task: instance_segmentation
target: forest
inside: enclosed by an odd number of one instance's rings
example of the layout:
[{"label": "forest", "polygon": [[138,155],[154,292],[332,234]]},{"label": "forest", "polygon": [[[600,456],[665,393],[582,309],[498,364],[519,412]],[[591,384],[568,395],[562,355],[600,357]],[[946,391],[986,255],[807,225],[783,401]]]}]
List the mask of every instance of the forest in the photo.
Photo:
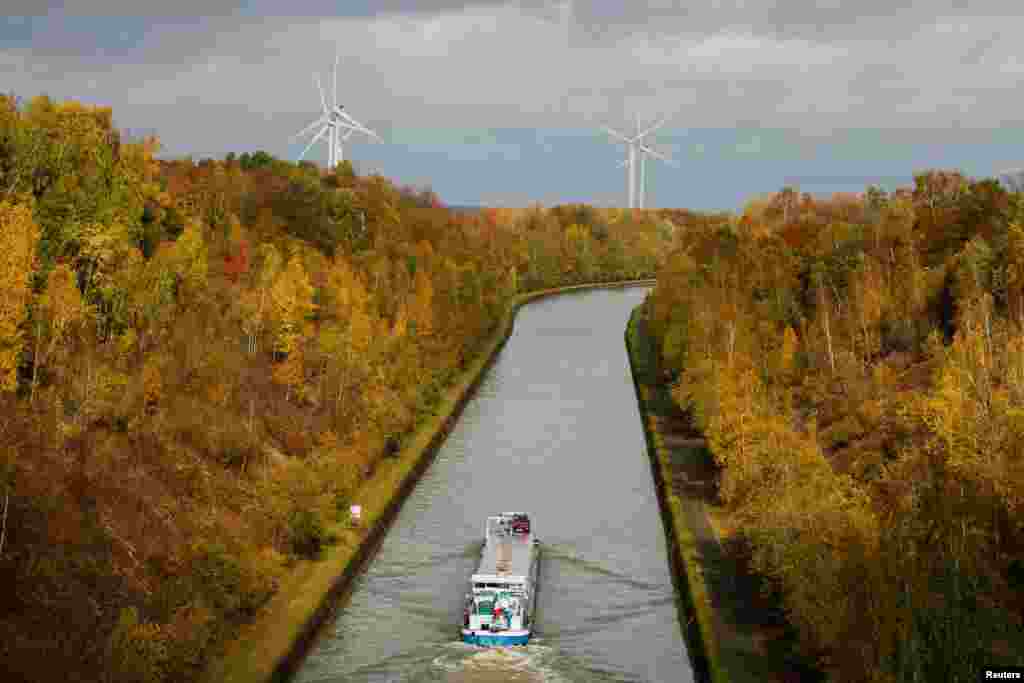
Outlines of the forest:
[{"label": "forest", "polygon": [[1008,192],[996,180],[967,178],[960,171],[933,169],[915,173],[913,186],[889,192],[870,186],[862,193],[816,198],[792,188],[750,200],[740,214],[678,232],[642,312],[657,343],[661,381],[707,443],[717,469],[717,498],[734,521],[749,561],[781,603],[806,656],[817,662],[832,681],[975,680],[982,667],[1024,663],[1024,194]]},{"label": "forest", "polygon": [[584,205],[452,212],[431,191],[398,185],[381,176],[359,176],[348,162],[326,171],[311,163],[290,163],[261,151],[203,160],[161,158],[158,138],[131,139],[116,128],[110,108],[11,95],[0,97],[0,398],[0,656],[8,681],[146,682],[191,680],[275,592],[282,575],[332,542],[331,525],[346,517],[353,492],[430,415],[442,390],[478,351],[517,292],[577,283],[654,276],[679,231],[703,226],[713,219],[684,211],[597,210]]}]

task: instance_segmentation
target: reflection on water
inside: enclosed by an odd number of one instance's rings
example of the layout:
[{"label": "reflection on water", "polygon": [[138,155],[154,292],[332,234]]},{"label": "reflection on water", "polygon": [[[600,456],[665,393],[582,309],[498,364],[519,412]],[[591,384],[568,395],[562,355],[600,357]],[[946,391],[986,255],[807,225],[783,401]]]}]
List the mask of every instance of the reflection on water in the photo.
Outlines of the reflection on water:
[{"label": "reflection on water", "polygon": [[[302,682],[397,681],[556,681],[565,683],[611,681],[691,681],[692,675],[680,631],[661,524],[623,340],[626,321],[647,290],[577,292],[536,302],[520,310],[512,337],[381,544],[377,554],[345,600],[334,623],[328,624],[293,680]],[[535,637],[523,648],[487,649],[459,643],[463,596],[478,558],[485,516],[506,510],[529,512],[542,545]]]}]

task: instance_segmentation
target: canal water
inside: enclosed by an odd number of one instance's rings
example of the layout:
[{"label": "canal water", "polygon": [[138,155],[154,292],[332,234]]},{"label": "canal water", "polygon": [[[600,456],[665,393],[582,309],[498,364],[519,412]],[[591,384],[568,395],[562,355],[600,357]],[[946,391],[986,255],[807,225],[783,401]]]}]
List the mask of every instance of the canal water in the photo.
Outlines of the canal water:
[{"label": "canal water", "polygon": [[[511,337],[416,488],[402,508],[375,555],[292,678],[297,683],[330,682],[441,681],[459,682],[576,681],[693,681],[693,676],[678,620],[665,540],[623,338],[628,316],[649,290],[636,288],[574,292],[530,303],[519,311]],[[528,511],[542,546],[535,636],[525,648],[485,649],[460,643],[463,600],[480,551],[485,516],[504,511]]]}]

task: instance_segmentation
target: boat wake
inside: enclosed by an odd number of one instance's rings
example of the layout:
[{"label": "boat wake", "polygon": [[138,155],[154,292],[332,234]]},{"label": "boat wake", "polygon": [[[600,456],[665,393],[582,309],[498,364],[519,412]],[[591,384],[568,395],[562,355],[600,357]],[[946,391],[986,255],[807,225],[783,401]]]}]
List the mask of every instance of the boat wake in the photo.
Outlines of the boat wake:
[{"label": "boat wake", "polygon": [[440,655],[433,660],[433,666],[448,673],[447,680],[452,681],[481,683],[488,681],[567,683],[566,679],[558,674],[547,665],[553,653],[552,648],[539,643],[532,642],[524,646],[516,646],[505,648],[481,647],[460,642],[451,642],[444,647],[450,651]]},{"label": "boat wake", "polygon": [[580,568],[587,572],[607,577],[634,589],[649,591],[658,591],[664,588],[663,584],[640,580],[624,572],[612,570],[603,562],[588,559],[571,547],[567,545],[555,543],[545,543],[544,549],[545,555],[545,561],[559,560],[569,565]]}]

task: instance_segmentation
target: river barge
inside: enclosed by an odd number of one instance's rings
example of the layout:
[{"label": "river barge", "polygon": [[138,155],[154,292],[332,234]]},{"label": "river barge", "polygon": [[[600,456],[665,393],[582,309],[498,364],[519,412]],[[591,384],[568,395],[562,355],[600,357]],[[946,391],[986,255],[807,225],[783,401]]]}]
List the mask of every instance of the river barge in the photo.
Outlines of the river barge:
[{"label": "river barge", "polygon": [[527,644],[533,629],[533,617],[536,605],[537,581],[539,570],[539,541],[535,538],[528,515],[524,513],[504,513],[487,518],[484,533],[484,544],[479,565],[471,580],[471,592],[467,594],[464,610],[462,636],[464,642],[477,645],[503,647]]}]

